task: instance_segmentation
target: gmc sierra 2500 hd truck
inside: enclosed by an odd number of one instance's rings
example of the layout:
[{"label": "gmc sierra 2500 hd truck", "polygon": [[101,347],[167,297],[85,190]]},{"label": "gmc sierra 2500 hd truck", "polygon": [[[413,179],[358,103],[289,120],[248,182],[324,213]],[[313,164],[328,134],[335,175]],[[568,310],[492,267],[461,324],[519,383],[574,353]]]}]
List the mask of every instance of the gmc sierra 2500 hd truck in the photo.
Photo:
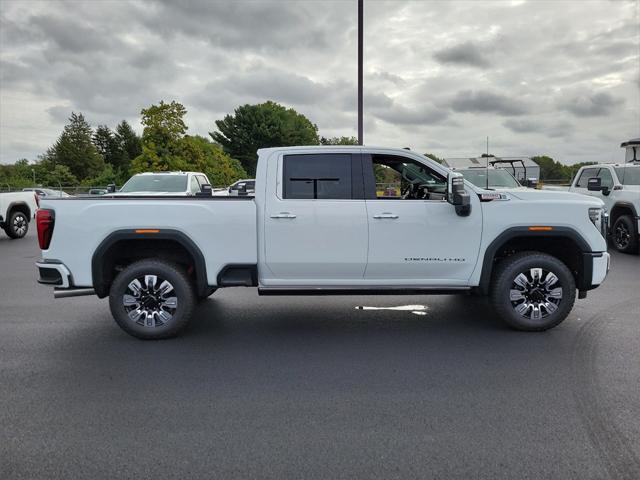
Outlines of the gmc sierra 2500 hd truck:
[{"label": "gmc sierra 2500 hd truck", "polygon": [[[605,238],[606,219],[602,200],[578,194],[519,189],[494,191],[478,188],[444,166],[408,150],[350,146],[269,148],[259,150],[255,196],[151,197],[103,196],[99,198],[45,199],[37,213],[38,236],[43,258],[37,265],[40,283],[55,286],[55,297],[89,294],[108,298],[113,317],[122,329],[137,338],[154,339],[175,336],[187,325],[197,302],[223,287],[257,287],[259,295],[480,293],[489,296],[498,314],[515,329],[542,331],[558,325],[571,311],[575,299],[601,284],[608,272],[609,260]],[[397,188],[377,188],[376,177],[396,180]]]}]

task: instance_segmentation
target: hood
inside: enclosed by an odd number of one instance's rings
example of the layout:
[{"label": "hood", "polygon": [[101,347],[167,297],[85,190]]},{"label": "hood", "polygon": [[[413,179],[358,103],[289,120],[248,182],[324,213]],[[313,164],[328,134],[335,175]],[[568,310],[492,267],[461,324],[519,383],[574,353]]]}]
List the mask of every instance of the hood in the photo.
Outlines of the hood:
[{"label": "hood", "polygon": [[518,189],[509,190],[508,193],[519,200],[528,201],[533,201],[561,203],[581,203],[595,207],[604,207],[604,202],[598,198],[577,193],[564,191],[546,190],[539,190],[526,188],[522,190]]}]

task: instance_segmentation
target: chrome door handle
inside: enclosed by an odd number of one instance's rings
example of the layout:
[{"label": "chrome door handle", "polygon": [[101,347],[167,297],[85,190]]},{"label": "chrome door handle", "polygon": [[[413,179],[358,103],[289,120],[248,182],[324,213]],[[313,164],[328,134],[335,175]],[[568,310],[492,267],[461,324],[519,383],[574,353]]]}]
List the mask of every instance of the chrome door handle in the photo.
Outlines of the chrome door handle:
[{"label": "chrome door handle", "polygon": [[385,213],[379,214],[373,216],[374,219],[395,219],[399,218],[399,216],[395,214],[391,213]]},{"label": "chrome door handle", "polygon": [[279,219],[292,219],[296,218],[296,215],[292,214],[291,214],[288,212],[282,212],[278,214],[271,215],[270,218]]}]

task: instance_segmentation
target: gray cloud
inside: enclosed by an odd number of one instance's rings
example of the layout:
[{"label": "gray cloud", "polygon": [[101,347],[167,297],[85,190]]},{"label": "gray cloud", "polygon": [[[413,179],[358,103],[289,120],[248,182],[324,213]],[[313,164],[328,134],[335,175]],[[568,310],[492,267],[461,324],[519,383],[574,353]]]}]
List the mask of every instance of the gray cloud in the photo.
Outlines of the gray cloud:
[{"label": "gray cloud", "polygon": [[[1,0],[0,5],[0,162],[12,162],[21,157],[34,158],[54,142],[71,111],[81,111],[92,124],[114,125],[124,117],[139,129],[139,110],[162,99],[185,103],[190,133],[208,134],[217,120],[241,104],[274,100],[300,111],[317,124],[323,136],[356,134],[355,2],[338,1],[137,1],[99,2],[90,0],[35,2]],[[467,156],[482,151],[487,134],[502,155],[534,154],[542,150],[566,162],[615,158],[620,141],[637,134],[640,103],[637,21],[634,2],[580,2],[557,0],[552,13],[545,2],[451,2],[368,2],[365,14],[365,141],[369,144],[406,146],[444,156]]]},{"label": "gray cloud", "polygon": [[484,113],[493,113],[506,116],[522,115],[528,113],[529,109],[524,103],[519,100],[508,97],[504,95],[482,90],[478,91],[466,90],[457,93],[450,103],[452,110],[459,112]]},{"label": "gray cloud", "polygon": [[472,42],[468,41],[463,43],[442,49],[435,52],[433,56],[439,62],[447,64],[468,65],[474,67],[485,68],[489,67],[491,63],[483,51]]},{"label": "gray cloud", "polygon": [[624,99],[615,97],[609,93],[604,92],[598,93],[585,93],[573,95],[567,98],[561,97],[558,101],[559,108],[567,111],[578,117],[587,117],[606,116],[613,112],[616,108],[624,103]]}]

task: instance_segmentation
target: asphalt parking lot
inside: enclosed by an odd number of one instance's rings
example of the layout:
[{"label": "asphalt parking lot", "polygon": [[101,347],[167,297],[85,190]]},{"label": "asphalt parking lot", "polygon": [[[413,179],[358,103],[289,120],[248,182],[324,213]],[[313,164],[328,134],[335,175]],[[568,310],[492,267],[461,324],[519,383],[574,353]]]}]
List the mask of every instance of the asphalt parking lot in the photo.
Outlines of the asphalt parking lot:
[{"label": "asphalt parking lot", "polygon": [[[187,333],[174,341],[142,342],[126,335],[113,323],[106,301],[88,297],[53,300],[50,289],[36,284],[34,262],[40,256],[33,230],[25,240],[0,239],[0,478],[26,478],[373,478],[640,479],[640,257],[615,254],[607,283],[579,302],[566,322],[546,333],[520,333],[505,328],[481,299],[469,297],[258,297],[255,289],[226,289],[202,303]],[[407,304],[423,305],[422,315],[400,310],[357,310],[356,306],[399,306]]]}]

